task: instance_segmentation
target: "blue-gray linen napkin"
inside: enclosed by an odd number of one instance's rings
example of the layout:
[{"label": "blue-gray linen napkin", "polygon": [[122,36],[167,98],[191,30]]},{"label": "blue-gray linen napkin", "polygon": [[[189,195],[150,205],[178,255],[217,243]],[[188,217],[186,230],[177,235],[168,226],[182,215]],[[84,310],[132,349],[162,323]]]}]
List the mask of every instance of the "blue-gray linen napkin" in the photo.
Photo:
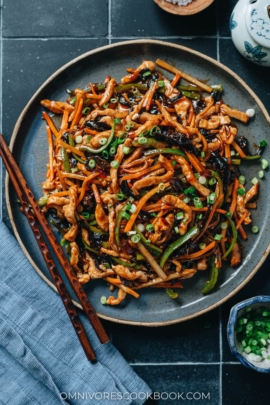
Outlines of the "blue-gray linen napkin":
[{"label": "blue-gray linen napkin", "polygon": [[81,311],[80,316],[98,359],[97,363],[93,364],[87,360],[60,298],[40,277],[31,266],[18,244],[4,224],[0,221],[0,405],[24,405],[89,404],[107,405],[114,404],[142,404],[151,393],[146,383],[141,380],[110,342],[101,346],[89,322]]}]

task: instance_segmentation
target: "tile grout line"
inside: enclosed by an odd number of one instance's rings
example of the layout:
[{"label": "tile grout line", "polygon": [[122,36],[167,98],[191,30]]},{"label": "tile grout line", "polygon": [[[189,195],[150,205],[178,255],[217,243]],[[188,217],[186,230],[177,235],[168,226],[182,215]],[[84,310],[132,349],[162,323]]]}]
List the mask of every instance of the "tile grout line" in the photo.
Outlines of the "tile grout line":
[{"label": "tile grout line", "polygon": [[[110,29],[110,33],[106,36],[102,37],[93,37],[85,36],[67,37],[63,36],[55,37],[54,36],[50,37],[41,37],[43,36],[37,37],[2,37],[3,41],[8,41],[6,40],[15,41],[38,41],[61,40],[93,40],[102,39],[110,41],[113,39],[126,40],[134,40],[145,39],[145,36],[115,36],[111,35],[111,21],[108,25],[108,32]],[[232,39],[229,36],[217,37],[217,35],[207,35],[198,37],[198,36],[159,36],[147,36],[147,38],[152,39],[158,39],[156,40],[166,39],[170,40],[177,39],[189,40],[196,39],[216,39],[220,38],[225,39]]]},{"label": "tile grout line", "polygon": [[223,363],[219,361],[217,362],[208,362],[210,363],[202,362],[172,362],[174,363],[167,362],[169,363],[164,362],[156,363],[147,363],[139,362],[137,363],[129,362],[130,367],[131,366],[200,366],[198,365],[205,366],[215,366],[213,365],[219,366],[224,364],[225,365],[241,365],[241,363],[239,362],[225,362]]},{"label": "tile grout line", "polygon": [[111,31],[111,19],[112,3],[111,5],[112,0],[108,0],[108,44],[111,44],[111,38],[112,40]]}]

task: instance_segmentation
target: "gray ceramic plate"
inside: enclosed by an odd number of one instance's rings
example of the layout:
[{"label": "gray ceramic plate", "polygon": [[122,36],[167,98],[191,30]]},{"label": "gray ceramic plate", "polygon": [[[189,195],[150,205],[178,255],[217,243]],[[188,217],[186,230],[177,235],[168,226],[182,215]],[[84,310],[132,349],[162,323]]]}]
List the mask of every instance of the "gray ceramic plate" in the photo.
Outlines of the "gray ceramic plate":
[{"label": "gray ceramic plate", "polygon": [[[247,126],[237,123],[240,132],[249,138],[250,144],[269,137],[269,116],[258,98],[239,77],[227,68],[210,58],[187,48],[163,42],[147,40],[138,40],[108,46],[86,53],[67,64],[48,79],[34,95],[23,111],[15,127],[12,137],[11,145],[15,157],[37,199],[42,194],[41,183],[45,177],[47,158],[47,144],[45,126],[41,118],[42,109],[39,102],[43,99],[65,100],[67,88],[84,87],[90,82],[100,82],[109,74],[118,80],[125,74],[126,67],[136,67],[145,59],[155,60],[160,58],[176,66],[199,79],[207,80],[209,84],[223,83],[224,89],[224,99],[227,104],[245,111],[249,108],[254,108],[257,116]],[[118,307],[102,306],[99,299],[103,295],[109,296],[107,286],[102,282],[94,282],[85,287],[98,314],[103,318],[122,323],[156,326],[179,322],[199,315],[216,307],[226,300],[246,284],[260,267],[266,257],[269,250],[270,208],[268,196],[269,184],[269,175],[267,174],[261,187],[259,208],[252,212],[254,223],[259,226],[260,232],[257,236],[248,232],[248,240],[244,245],[245,258],[241,266],[236,269],[225,267],[221,271],[216,290],[205,298],[200,291],[210,273],[202,272],[183,282],[185,288],[179,291],[179,299],[171,300],[163,290],[148,290],[141,292],[139,299],[127,298],[124,304]],[[9,207],[9,214],[17,237],[28,258],[44,280],[52,286],[49,274],[30,231],[29,227],[16,202],[16,197],[7,179],[7,196]],[[242,171],[249,181],[258,173],[259,163],[243,165]],[[266,149],[264,157],[270,161],[269,148]]]}]

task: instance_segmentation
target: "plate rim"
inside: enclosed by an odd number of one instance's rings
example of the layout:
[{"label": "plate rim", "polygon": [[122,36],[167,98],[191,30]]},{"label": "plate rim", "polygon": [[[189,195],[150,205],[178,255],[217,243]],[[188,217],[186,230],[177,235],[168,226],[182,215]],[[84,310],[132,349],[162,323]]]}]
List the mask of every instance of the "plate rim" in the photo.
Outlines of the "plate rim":
[{"label": "plate rim", "polygon": [[[136,40],[123,41],[113,44],[106,45],[86,52],[80,55],[63,65],[45,80],[28,101],[18,118],[14,127],[10,141],[9,147],[12,153],[22,120],[39,93],[55,78],[63,71],[85,58],[107,50],[121,46],[131,45],[146,44],[160,45],[181,50],[197,56],[217,66],[228,73],[242,85],[252,97],[260,108],[266,119],[269,126],[270,124],[270,116],[262,102],[256,94],[247,84],[242,78],[229,68],[220,62],[200,52],[184,46],[165,41],[143,38]],[[258,263],[244,280],[234,289],[227,295],[204,309],[195,312],[182,318],[165,321],[153,322],[130,321],[116,318],[96,312],[100,318],[117,323],[139,326],[155,327],[171,325],[192,319],[204,314],[218,307],[227,301],[246,285],[258,271],[266,259],[270,251],[270,241],[267,247]],[[5,182],[5,195],[8,213],[11,225],[16,238],[19,244],[30,263],[42,279],[56,292],[58,292],[54,284],[49,280],[35,263],[25,246],[20,236],[15,223],[13,215],[9,196],[10,180],[8,173],[6,173]],[[73,300],[75,306],[82,309],[81,305],[77,301]]]}]

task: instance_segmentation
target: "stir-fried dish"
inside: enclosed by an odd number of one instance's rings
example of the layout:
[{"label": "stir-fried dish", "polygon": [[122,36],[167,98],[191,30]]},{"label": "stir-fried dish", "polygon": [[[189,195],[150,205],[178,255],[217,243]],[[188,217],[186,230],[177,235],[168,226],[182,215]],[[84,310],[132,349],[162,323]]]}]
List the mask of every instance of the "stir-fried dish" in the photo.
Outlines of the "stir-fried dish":
[{"label": "stir-fried dish", "polygon": [[[223,100],[221,84],[210,86],[160,60],[155,62],[145,61],[135,69],[128,68],[126,74],[119,83],[108,75],[102,83],[91,83],[84,89],[67,90],[69,96],[65,102],[42,100],[41,104],[53,114],[44,111],[42,116],[46,123],[49,148],[49,160],[46,180],[43,184],[44,196],[38,200],[44,211],[51,215],[51,222],[62,235],[61,244],[66,251],[81,283],[92,283],[96,279],[103,279],[110,291],[117,289],[117,293],[101,299],[103,304],[118,305],[128,293],[137,298],[139,289],[148,287],[165,289],[172,298],[177,296],[175,289],[182,288],[181,280],[193,277],[198,272],[207,272],[202,290],[203,295],[209,293],[216,284],[219,272],[225,261],[232,266],[240,265],[242,258],[242,241],[248,238],[244,227],[252,222],[250,210],[255,208],[259,185],[257,178],[252,179],[253,184],[245,188],[245,178],[240,172],[240,165],[243,160],[259,159],[266,142],[262,140],[253,155],[249,152],[246,138],[238,133],[237,120],[247,124],[251,115],[228,106]],[[171,80],[167,78],[156,65],[174,74]],[[252,223],[254,232],[259,230]]]}]

